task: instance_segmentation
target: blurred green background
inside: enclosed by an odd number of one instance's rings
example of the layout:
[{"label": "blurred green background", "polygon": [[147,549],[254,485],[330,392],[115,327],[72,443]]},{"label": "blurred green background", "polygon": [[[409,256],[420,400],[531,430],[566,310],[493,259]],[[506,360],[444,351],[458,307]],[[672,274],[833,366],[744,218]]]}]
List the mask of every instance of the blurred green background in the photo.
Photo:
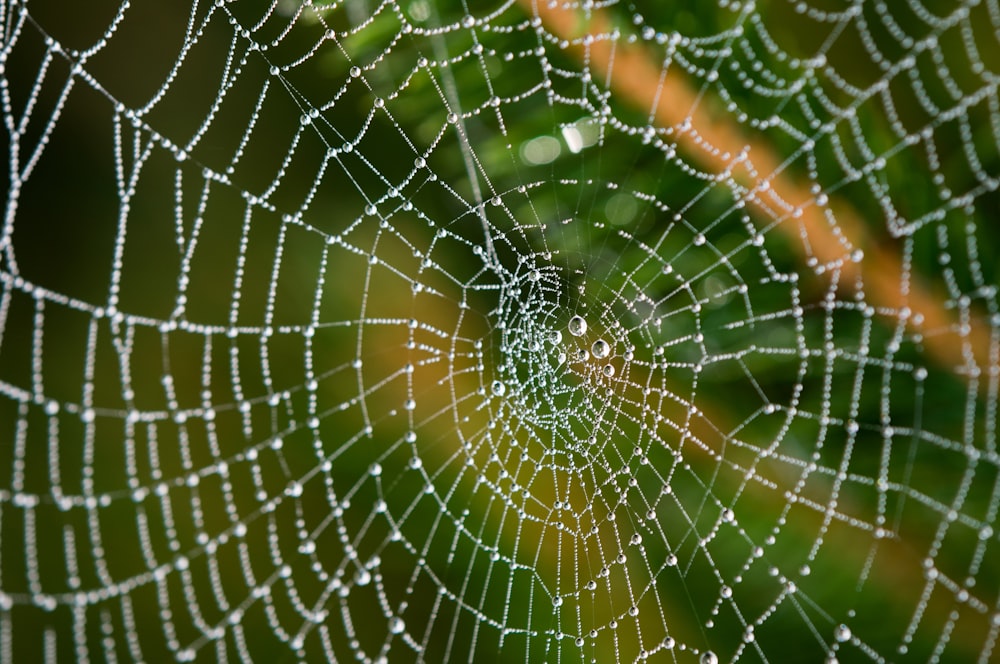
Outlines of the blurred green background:
[{"label": "blurred green background", "polygon": [[[927,289],[956,322],[988,328],[990,348],[966,348],[967,367],[942,365],[927,350],[924,337],[959,334],[904,324],[899,311],[874,303],[862,280],[844,283],[809,262],[794,219],[743,206],[738,182],[702,172],[697,156],[673,149],[677,128],[661,127],[588,67],[587,56],[522,3],[443,2],[299,4],[292,2],[77,4],[32,0],[6,9],[3,89],[9,146],[0,310],[0,654],[12,661],[55,659],[461,661],[693,660],[709,649],[723,661],[989,661],[999,631],[996,514],[998,504],[996,267],[1000,54],[996,4],[874,2],[624,3],[578,9],[581,36],[599,21],[699,93],[698,114],[769,144],[790,177],[815,185],[815,205],[853,207],[873,244],[902,259],[902,281]],[[612,377],[573,355],[599,337],[613,341]],[[565,327],[573,314],[587,317],[589,334],[575,339]]]}]

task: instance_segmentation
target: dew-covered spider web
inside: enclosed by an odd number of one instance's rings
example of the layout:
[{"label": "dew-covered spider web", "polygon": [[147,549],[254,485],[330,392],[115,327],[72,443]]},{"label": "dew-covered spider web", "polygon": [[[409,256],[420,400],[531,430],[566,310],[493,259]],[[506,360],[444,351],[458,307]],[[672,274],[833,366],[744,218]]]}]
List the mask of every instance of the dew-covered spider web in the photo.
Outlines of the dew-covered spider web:
[{"label": "dew-covered spider web", "polygon": [[997,444],[1000,319],[997,266],[1000,237],[1000,5],[999,0],[718,0],[710,3],[616,0],[410,0],[147,2],[8,0],[0,7],[0,100],[3,122],[3,218],[0,233],[0,661],[636,662],[996,661],[1000,654],[1000,460]]}]

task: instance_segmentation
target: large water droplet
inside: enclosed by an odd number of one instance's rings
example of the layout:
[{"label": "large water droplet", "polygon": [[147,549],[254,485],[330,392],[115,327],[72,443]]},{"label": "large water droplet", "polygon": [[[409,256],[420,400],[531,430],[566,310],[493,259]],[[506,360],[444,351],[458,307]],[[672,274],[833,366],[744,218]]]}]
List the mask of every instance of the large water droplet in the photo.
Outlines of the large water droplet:
[{"label": "large water droplet", "polygon": [[505,384],[498,380],[494,380],[491,386],[491,389],[494,395],[498,396],[502,396],[505,394],[506,388]]},{"label": "large water droplet", "polygon": [[852,637],[852,633],[849,627],[845,624],[841,624],[836,628],[834,636],[838,642],[844,642],[848,641]]},{"label": "large water droplet", "polygon": [[610,377],[615,376],[615,368],[612,364],[606,364],[602,369],[605,376]]},{"label": "large water droplet", "polygon": [[596,359],[603,359],[609,356],[611,351],[611,347],[609,343],[602,339],[597,339],[592,345],[591,351]]},{"label": "large water droplet", "polygon": [[718,664],[718,657],[714,652],[710,651],[706,651],[701,654],[700,659],[700,664]]},{"label": "large water droplet", "polygon": [[586,333],[588,325],[585,319],[579,315],[575,315],[570,320],[568,324],[568,331],[574,336],[581,336]]},{"label": "large water droplet", "polygon": [[549,334],[549,339],[550,343],[556,345],[562,342],[562,333],[558,330],[552,330]]},{"label": "large water droplet", "polygon": [[389,625],[389,629],[392,634],[401,634],[405,629],[405,624],[403,620],[397,616],[391,619]]}]

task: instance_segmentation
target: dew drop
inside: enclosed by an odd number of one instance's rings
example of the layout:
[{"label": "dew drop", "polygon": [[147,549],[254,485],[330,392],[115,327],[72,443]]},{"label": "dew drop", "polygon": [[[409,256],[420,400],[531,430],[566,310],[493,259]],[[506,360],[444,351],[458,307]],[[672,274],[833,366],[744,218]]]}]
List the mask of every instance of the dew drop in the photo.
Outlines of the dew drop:
[{"label": "dew drop", "polygon": [[615,375],[615,367],[610,364],[603,366],[602,371],[606,377],[611,377]]},{"label": "dew drop", "polygon": [[502,381],[496,380],[491,384],[491,389],[494,395],[498,396],[502,396],[505,394],[506,388],[505,384]]},{"label": "dew drop", "polygon": [[562,333],[558,330],[552,330],[549,334],[549,341],[554,345],[558,344],[562,342]]},{"label": "dew drop", "polygon": [[570,320],[567,327],[568,330],[571,335],[579,337],[585,334],[588,326],[586,320],[582,317],[578,315],[574,315]]},{"label": "dew drop", "polygon": [[401,634],[405,629],[405,622],[397,616],[391,619],[389,625],[389,629],[392,634]]},{"label": "dew drop", "polygon": [[838,642],[844,642],[848,641],[852,637],[852,633],[849,627],[844,624],[840,624],[836,629],[834,634],[835,638]]},{"label": "dew drop", "polygon": [[555,596],[552,601],[553,601],[553,606],[556,607],[560,607],[563,603],[563,598],[560,596]]},{"label": "dew drop", "polygon": [[602,339],[598,339],[592,344],[591,351],[596,359],[603,359],[609,356],[611,351],[610,344]]},{"label": "dew drop", "polygon": [[706,651],[701,654],[700,659],[700,664],[718,664],[718,657],[714,652],[710,651]]},{"label": "dew drop", "polygon": [[350,68],[350,75],[352,78],[356,78],[360,77],[361,73],[361,69],[357,66],[354,66]]}]

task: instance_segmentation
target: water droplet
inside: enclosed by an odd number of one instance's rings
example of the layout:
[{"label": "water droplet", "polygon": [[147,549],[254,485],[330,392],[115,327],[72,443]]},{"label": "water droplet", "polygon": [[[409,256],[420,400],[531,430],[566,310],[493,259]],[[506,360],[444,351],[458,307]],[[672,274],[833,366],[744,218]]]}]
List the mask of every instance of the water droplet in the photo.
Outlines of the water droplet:
[{"label": "water droplet", "polygon": [[549,334],[549,341],[553,344],[557,344],[561,343],[562,339],[562,333],[558,330],[552,330]]},{"label": "water droplet", "polygon": [[596,359],[603,359],[609,356],[611,351],[610,344],[602,339],[597,339],[592,345],[591,351]]},{"label": "water droplet", "polygon": [[361,73],[361,69],[357,66],[354,66],[350,68],[350,75],[352,78],[356,78],[360,77]]},{"label": "water droplet", "polygon": [[505,384],[502,381],[496,380],[491,384],[491,389],[494,395],[498,396],[502,396],[505,394],[506,388]]},{"label": "water droplet", "polygon": [[636,533],[631,536],[630,541],[631,545],[639,545],[642,541],[642,537],[640,533]]},{"label": "water droplet", "polygon": [[414,410],[416,405],[414,399],[408,399],[404,402],[403,406],[405,410],[410,411]]},{"label": "water droplet", "polygon": [[563,598],[560,596],[555,596],[552,601],[553,601],[553,606],[556,607],[560,607],[563,603]]},{"label": "water droplet", "polygon": [[533,282],[538,282],[541,276],[539,270],[532,270],[528,275],[528,279]]},{"label": "water droplet", "polygon": [[570,320],[567,327],[570,334],[578,337],[584,335],[587,330],[587,323],[585,319],[579,315],[575,315]]},{"label": "water droplet", "polygon": [[734,512],[730,509],[723,509],[721,516],[723,521],[729,523],[733,522],[735,518]]},{"label": "water droplet", "polygon": [[576,355],[578,360],[582,362],[589,360],[589,352],[585,349],[578,349]]},{"label": "water droplet", "polygon": [[610,364],[603,366],[602,371],[606,377],[611,377],[615,375],[615,367]]},{"label": "water droplet", "polygon": [[710,651],[706,651],[701,654],[700,659],[700,664],[718,664],[718,657],[714,652]]},{"label": "water droplet", "polygon": [[397,616],[391,619],[389,625],[389,631],[393,634],[401,634],[405,629],[405,622]]},{"label": "water droplet", "polygon": [[731,598],[733,593],[732,589],[728,586],[721,586],[720,593],[721,597],[726,598],[726,599]]},{"label": "water droplet", "polygon": [[835,638],[838,642],[844,642],[848,641],[852,637],[852,633],[849,627],[844,624],[840,624],[836,629],[834,634]]}]

